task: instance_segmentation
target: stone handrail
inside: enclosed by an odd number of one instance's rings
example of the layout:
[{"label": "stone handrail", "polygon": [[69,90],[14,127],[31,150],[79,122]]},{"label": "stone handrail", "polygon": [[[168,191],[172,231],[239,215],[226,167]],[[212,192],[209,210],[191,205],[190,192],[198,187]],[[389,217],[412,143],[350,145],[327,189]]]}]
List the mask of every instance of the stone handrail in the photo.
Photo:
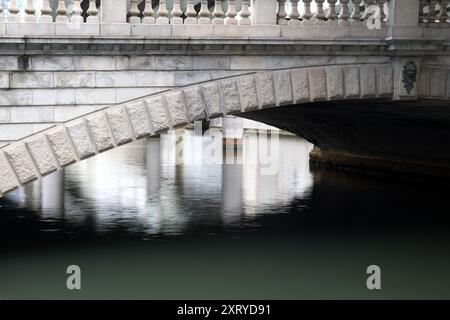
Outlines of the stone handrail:
[{"label": "stone handrail", "polygon": [[419,22],[422,27],[450,27],[450,21],[448,11],[450,6],[449,4],[450,0],[438,0],[440,1],[432,0],[420,0],[419,17]]}]

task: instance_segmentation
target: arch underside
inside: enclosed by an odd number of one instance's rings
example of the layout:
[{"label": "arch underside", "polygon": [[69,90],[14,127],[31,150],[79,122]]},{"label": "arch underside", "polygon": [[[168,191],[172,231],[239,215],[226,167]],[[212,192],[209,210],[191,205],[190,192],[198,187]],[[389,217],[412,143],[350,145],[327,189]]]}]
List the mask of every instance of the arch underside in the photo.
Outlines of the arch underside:
[{"label": "arch underside", "polygon": [[393,157],[410,157],[447,161],[450,156],[449,147],[445,151],[434,148],[428,141],[449,141],[447,132],[448,104],[439,102],[431,106],[422,106],[417,102],[406,102],[394,101],[394,70],[390,64],[365,64],[361,65],[341,65],[288,69],[255,73],[182,87],[145,97],[107,108],[61,124],[8,145],[0,150],[0,194],[4,195],[14,189],[65,167],[121,145],[199,120],[231,114],[264,122],[293,132],[307,139],[323,149]]}]

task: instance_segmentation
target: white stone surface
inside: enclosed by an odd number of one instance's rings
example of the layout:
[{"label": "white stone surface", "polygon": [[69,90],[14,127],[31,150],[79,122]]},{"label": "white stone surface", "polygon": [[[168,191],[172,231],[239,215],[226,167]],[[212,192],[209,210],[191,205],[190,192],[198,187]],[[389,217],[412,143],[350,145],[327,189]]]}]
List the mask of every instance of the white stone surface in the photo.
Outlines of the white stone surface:
[{"label": "white stone surface", "polygon": [[117,144],[117,145],[121,145],[129,142],[133,140],[133,135],[128,118],[125,110],[123,106],[116,106],[108,109],[106,112],[108,118],[112,133]]},{"label": "white stone surface", "polygon": [[183,91],[173,91],[168,93],[163,94],[167,107],[172,127],[177,127],[181,125],[185,125],[187,122],[186,112],[186,108]]},{"label": "white stone surface", "polygon": [[368,65],[364,65],[360,67],[360,78],[361,96],[364,97],[375,97],[377,94],[377,84],[376,80],[377,76],[376,67],[374,66]]},{"label": "white stone surface", "polygon": [[343,73],[342,66],[338,66],[334,67],[327,67],[326,70],[327,81],[326,79],[328,94],[328,99],[333,100],[340,99],[344,98],[344,88]]},{"label": "white stone surface", "polygon": [[63,126],[59,126],[56,128],[52,129],[48,132],[46,132],[46,136],[52,149],[57,161],[62,168],[72,163],[78,161],[74,153],[72,146],[65,129]]},{"label": "white stone surface", "polygon": [[228,80],[220,82],[223,98],[224,107],[227,114],[233,114],[241,112],[241,106],[239,93],[238,86],[235,79],[232,80]]},{"label": "white stone surface", "polygon": [[100,112],[86,117],[86,121],[87,125],[97,149],[100,152],[102,152],[114,147],[114,146],[110,131],[105,112]]},{"label": "white stone surface", "polygon": [[293,103],[293,94],[291,80],[291,76],[289,71],[280,71],[278,72],[274,72],[273,75],[274,82],[275,92],[277,103],[277,105],[284,105]]},{"label": "white stone surface", "polygon": [[26,140],[26,144],[37,167],[39,171],[42,176],[46,175],[56,170],[57,168],[54,162],[54,157],[46,139],[45,135],[41,134]]},{"label": "white stone surface", "polygon": [[309,79],[309,85],[311,97],[311,101],[317,101],[326,100],[328,92],[327,91],[326,73],[325,68],[311,68],[308,75]]},{"label": "white stone surface", "polygon": [[304,69],[299,69],[291,71],[292,83],[294,95],[294,102],[296,103],[300,103],[308,101],[310,101],[310,92],[309,83],[308,70]]},{"label": "white stone surface", "polygon": [[152,132],[147,112],[145,108],[145,104],[141,101],[136,101],[127,104],[126,107],[127,112],[136,138],[141,138],[152,134]]},{"label": "white stone surface", "polygon": [[345,90],[345,94],[346,98],[352,98],[359,97],[360,95],[360,87],[359,68],[356,66],[345,66],[344,68]]},{"label": "white stone surface", "polygon": [[5,193],[10,191],[14,189],[19,186],[18,185],[17,180],[15,175],[8,163],[3,152],[0,151],[0,173],[1,171],[0,178],[0,192],[4,194]]},{"label": "white stone surface", "polygon": [[[393,81],[393,68],[390,66],[384,65],[386,66],[379,66],[378,69],[378,78],[377,82],[378,88],[378,96],[381,97],[389,97],[393,95],[394,86]],[[445,88],[444,86],[444,90],[445,92]]]},{"label": "white stone surface", "polygon": [[259,105],[263,108],[268,107],[273,107],[276,103],[275,91],[274,86],[273,77],[271,72],[267,72],[260,74],[256,75],[257,90],[258,96]]},{"label": "white stone surface", "polygon": [[221,103],[221,99],[218,84],[216,83],[212,83],[210,84],[206,84],[201,86],[202,91],[206,106],[209,119],[210,118],[214,118],[223,115],[223,113]]},{"label": "white stone surface", "polygon": [[200,90],[199,86],[193,86],[195,87],[190,87],[183,90],[186,101],[186,105],[189,115],[189,119],[191,122],[204,119],[206,118],[205,106]]},{"label": "white stone surface", "polygon": [[148,112],[153,130],[154,133],[159,133],[162,131],[169,129],[170,126],[167,118],[166,111],[163,104],[162,98],[159,94],[148,98],[145,102]]},{"label": "white stone surface", "polygon": [[244,111],[249,111],[258,109],[259,105],[256,86],[255,79],[253,76],[248,76],[239,78],[238,83],[238,87],[242,109]]},{"label": "white stone surface", "polygon": [[81,160],[89,157],[95,154],[96,150],[90,138],[85,124],[83,119],[78,119],[68,123],[66,126],[69,135],[72,141],[78,156]]},{"label": "white stone surface", "polygon": [[26,148],[24,142],[17,142],[5,148],[4,151],[19,179],[22,184],[33,180],[37,178],[34,166]]}]

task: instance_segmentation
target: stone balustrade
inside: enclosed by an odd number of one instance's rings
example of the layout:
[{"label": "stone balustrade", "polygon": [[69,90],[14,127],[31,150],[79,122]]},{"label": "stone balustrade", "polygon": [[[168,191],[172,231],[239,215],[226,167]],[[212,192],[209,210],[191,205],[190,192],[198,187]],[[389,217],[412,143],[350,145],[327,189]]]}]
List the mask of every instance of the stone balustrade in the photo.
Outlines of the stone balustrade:
[{"label": "stone balustrade", "polygon": [[[213,1],[203,0],[71,0],[2,0],[0,4],[0,36],[126,36],[166,38],[171,37],[235,37],[239,38],[260,37],[294,37],[298,34],[295,28],[324,27],[323,32],[318,29],[319,34],[330,34],[328,27],[338,28],[338,36],[354,34],[347,31],[351,28],[372,29],[368,24],[372,17],[376,18],[380,23],[376,29],[384,28],[389,19],[389,3],[395,0],[217,0]],[[421,14],[420,21],[426,25],[446,23],[448,18],[446,9],[449,1],[421,1]],[[435,10],[430,10],[431,4],[435,4]],[[318,34],[308,34],[314,37]],[[385,33],[377,35],[383,37]]]},{"label": "stone balustrade", "polygon": [[448,10],[450,10],[450,0],[438,0],[440,1],[433,0],[420,0],[419,17],[419,24],[423,27],[450,27],[450,21],[448,13]]}]

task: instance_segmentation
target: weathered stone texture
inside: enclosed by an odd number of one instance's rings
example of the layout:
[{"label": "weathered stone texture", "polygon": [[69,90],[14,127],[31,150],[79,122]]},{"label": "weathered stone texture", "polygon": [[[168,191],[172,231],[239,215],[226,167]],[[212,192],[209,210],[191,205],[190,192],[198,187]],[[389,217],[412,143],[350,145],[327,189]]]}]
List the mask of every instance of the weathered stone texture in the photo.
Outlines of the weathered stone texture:
[{"label": "weathered stone texture", "polygon": [[70,142],[67,135],[64,127],[60,126],[60,127],[53,129],[46,133],[48,140],[58,162],[61,167],[69,165],[77,160],[74,153]]},{"label": "weathered stone texture", "polygon": [[378,67],[378,96],[383,97],[392,96],[393,92],[393,70],[391,66],[382,66]]},{"label": "weathered stone texture", "polygon": [[141,100],[137,102],[133,102],[126,105],[126,107],[132,127],[133,127],[134,133],[137,138],[140,138],[152,134],[149,121],[146,109],[144,104]]},{"label": "weathered stone texture", "polygon": [[419,86],[419,97],[428,97],[430,96],[431,76],[431,69],[429,68],[423,68],[420,73]]},{"label": "weathered stone texture", "polygon": [[10,191],[14,189],[18,186],[15,174],[14,173],[7,162],[7,161],[3,152],[0,152],[0,192],[3,193]]},{"label": "weathered stone texture", "polygon": [[201,120],[207,117],[206,116],[204,105],[204,102],[199,87],[195,86],[196,87],[191,87],[183,90],[185,96],[187,109],[189,113],[189,120],[192,121]]},{"label": "weathered stone texture", "polygon": [[293,97],[290,72],[286,71],[280,72],[274,72],[273,76],[275,88],[275,92],[278,106],[279,105],[291,104],[293,101]]},{"label": "weathered stone texture", "polygon": [[240,100],[242,105],[242,109],[245,111],[257,110],[259,106],[255,81],[254,76],[247,76],[239,79],[238,84],[240,96]]},{"label": "weathered stone texture", "polygon": [[305,69],[300,69],[296,70],[293,70],[291,73],[292,79],[292,83],[294,95],[294,102],[297,103],[305,102],[310,101],[310,91],[309,84],[308,71]]},{"label": "weathered stone texture", "polygon": [[336,66],[338,67],[326,67],[327,83],[328,99],[332,100],[337,99],[342,99],[344,96],[344,90],[343,83],[344,85],[343,76],[343,71],[341,66]]},{"label": "weathered stone texture", "polygon": [[272,107],[276,105],[275,93],[272,73],[264,73],[256,76],[257,85],[258,99],[259,103],[262,108],[268,107]]},{"label": "weathered stone texture", "polygon": [[83,120],[80,119],[70,123],[66,126],[77,153],[80,159],[84,159],[95,154],[96,150],[89,136],[87,129]]},{"label": "weathered stone texture", "polygon": [[36,179],[37,177],[31,158],[29,156],[24,143],[19,142],[7,147],[6,147],[4,151],[9,160],[13,167],[21,183],[25,183],[32,180]]},{"label": "weathered stone texture", "polygon": [[346,98],[355,98],[360,96],[360,85],[359,68],[356,66],[346,66],[344,67],[345,89],[345,94]]},{"label": "weathered stone texture", "polygon": [[441,98],[445,97],[446,93],[447,74],[447,70],[443,69],[433,69],[431,75],[431,96],[434,98]]},{"label": "weathered stone texture", "polygon": [[119,107],[114,107],[107,111],[107,115],[111,129],[117,145],[121,145],[129,142],[133,140],[133,134],[130,127],[128,118],[124,108],[121,106],[117,106]]},{"label": "weathered stone texture", "polygon": [[149,99],[145,100],[145,101],[150,118],[154,133],[158,133],[165,130],[169,129],[169,123],[167,118],[165,109],[162,101],[162,97],[159,95],[148,98]]},{"label": "weathered stone texture", "polygon": [[241,106],[238,88],[235,80],[226,80],[228,81],[223,81],[221,82],[221,86],[223,97],[224,106],[227,114],[239,113],[241,110]]},{"label": "weathered stone texture", "polygon": [[183,91],[176,91],[165,94],[164,95],[172,126],[175,127],[186,124],[187,123],[186,110],[184,98]]},{"label": "weathered stone texture", "polygon": [[223,115],[222,111],[220,95],[218,85],[217,83],[211,83],[213,84],[202,85],[202,89],[208,112],[208,116],[211,118],[218,117]]},{"label": "weathered stone texture", "polygon": [[377,94],[377,83],[376,79],[377,75],[376,68],[375,66],[361,66],[360,69],[361,96],[364,97],[375,97]]},{"label": "weathered stone texture", "polygon": [[311,94],[311,100],[314,101],[326,100],[327,98],[327,90],[326,75],[325,68],[313,68],[309,70],[309,86]]},{"label": "weathered stone texture", "polygon": [[102,152],[111,148],[114,146],[105,113],[101,112],[93,115],[86,118],[86,122],[98,151]]},{"label": "weathered stone texture", "polygon": [[39,135],[36,137],[30,138],[26,143],[27,146],[41,175],[45,175],[56,170],[57,168],[54,162],[54,158],[51,150],[44,135]]}]

